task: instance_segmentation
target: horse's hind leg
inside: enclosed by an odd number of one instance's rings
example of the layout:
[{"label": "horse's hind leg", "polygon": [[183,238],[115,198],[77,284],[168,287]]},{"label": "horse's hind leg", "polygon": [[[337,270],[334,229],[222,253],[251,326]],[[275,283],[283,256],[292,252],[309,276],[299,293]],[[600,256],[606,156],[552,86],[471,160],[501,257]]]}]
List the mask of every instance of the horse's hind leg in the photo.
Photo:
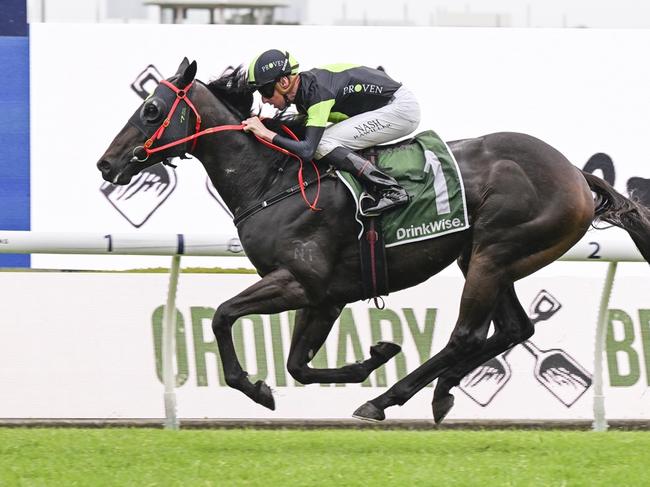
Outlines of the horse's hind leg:
[{"label": "horse's hind leg", "polygon": [[254,313],[259,314],[270,314],[303,307],[309,304],[304,288],[293,276],[289,271],[279,269],[267,275],[255,284],[234,297],[221,304],[216,311],[213,320],[212,326],[217,342],[223,367],[226,382],[229,386],[241,391],[256,402],[270,409],[275,409],[274,401],[270,388],[261,380],[254,384],[249,381],[237,358],[232,338],[232,326],[239,317]]},{"label": "horse's hind leg", "polygon": [[434,392],[432,407],[435,422],[439,424],[453,407],[453,395],[449,394],[450,389],[457,386],[465,375],[490,359],[495,357],[506,350],[532,336],[534,329],[533,325],[515,294],[514,285],[511,284],[502,294],[492,319],[495,326],[494,334],[488,338],[484,347],[473,356],[466,358],[453,367],[449,369],[439,377]]},{"label": "horse's hind leg", "polygon": [[544,197],[529,175],[540,178],[538,170],[534,170],[528,152],[524,153],[523,165],[507,159],[495,161],[491,165],[480,190],[481,198],[474,223],[474,240],[458,320],[449,342],[439,353],[397,383],[385,393],[360,407],[354,414],[361,419],[380,420],[384,418],[384,409],[395,404],[403,404],[419,390],[435,379],[448,372],[466,357],[477,356],[488,340],[486,320],[490,320],[503,292],[515,281],[554,261],[573,245],[585,232],[593,217],[593,202],[584,181],[559,153],[541,146],[532,150],[540,158],[546,157],[545,164],[549,171],[544,180],[555,181],[552,193]]},{"label": "horse's hind leg", "polygon": [[304,384],[315,383],[359,383],[364,381],[371,372],[385,363],[398,353],[402,349],[399,345],[388,342],[380,342],[370,348],[370,358],[362,362],[346,365],[342,367],[333,369],[328,368],[322,369],[311,368],[308,365],[325,341],[335,321],[340,314],[342,306],[329,304],[317,307],[309,307],[297,311],[291,346],[286,368],[295,379]]},{"label": "horse's hind leg", "polygon": [[502,267],[494,264],[494,260],[475,256],[468,273],[462,295],[459,316],[455,327],[447,344],[441,351],[398,382],[383,394],[363,405],[355,411],[354,416],[360,419],[379,421],[385,418],[384,409],[394,405],[402,405],[416,393],[459,362],[463,357],[474,354],[483,347],[486,340],[490,320],[501,291],[509,282],[505,282]]}]

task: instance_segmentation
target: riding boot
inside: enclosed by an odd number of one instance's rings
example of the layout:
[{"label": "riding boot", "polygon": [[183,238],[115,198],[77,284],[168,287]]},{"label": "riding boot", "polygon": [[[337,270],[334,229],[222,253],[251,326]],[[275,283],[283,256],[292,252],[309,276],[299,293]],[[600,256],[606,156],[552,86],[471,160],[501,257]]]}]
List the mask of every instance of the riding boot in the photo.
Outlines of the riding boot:
[{"label": "riding boot", "polygon": [[375,216],[380,213],[385,212],[406,204],[409,200],[409,196],[405,189],[401,187],[393,177],[385,173],[379,169],[371,162],[345,147],[338,147],[325,156],[325,159],[338,169],[348,172],[371,188],[375,188],[374,203],[363,209],[363,214],[367,216]]}]

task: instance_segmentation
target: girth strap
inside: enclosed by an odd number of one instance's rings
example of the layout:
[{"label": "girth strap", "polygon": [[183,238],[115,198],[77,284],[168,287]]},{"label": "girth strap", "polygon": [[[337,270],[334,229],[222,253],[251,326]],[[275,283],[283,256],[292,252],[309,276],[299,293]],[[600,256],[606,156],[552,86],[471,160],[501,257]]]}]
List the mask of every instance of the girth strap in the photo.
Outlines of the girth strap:
[{"label": "girth strap", "polygon": [[274,195],[269,198],[254,205],[248,208],[234,218],[233,223],[237,226],[246,219],[262,210],[283,200],[301,191],[302,191],[310,185],[316,183],[320,184],[320,178],[326,176],[331,176],[334,172],[334,168],[329,168],[326,172],[311,179],[290,187]]},{"label": "girth strap", "polygon": [[[378,309],[383,309],[384,305],[383,299],[379,296],[389,294],[389,289],[385,245],[382,228],[382,215],[370,217],[362,217],[363,222],[364,232],[359,242],[360,246],[361,268],[361,278],[363,289],[363,295],[364,299],[374,299],[375,305]],[[376,164],[376,153],[370,150],[367,156],[371,164]]]}]

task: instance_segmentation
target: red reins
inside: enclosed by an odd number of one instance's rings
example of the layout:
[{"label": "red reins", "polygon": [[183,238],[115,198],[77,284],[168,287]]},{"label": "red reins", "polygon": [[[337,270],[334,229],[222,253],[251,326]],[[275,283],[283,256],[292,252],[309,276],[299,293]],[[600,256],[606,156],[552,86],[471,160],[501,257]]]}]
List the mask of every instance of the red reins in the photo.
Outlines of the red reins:
[{"label": "red reins", "polygon": [[[193,140],[191,151],[195,149],[199,137],[224,131],[243,131],[245,127],[241,124],[237,125],[226,125],[211,127],[200,131],[201,121],[200,115],[188,96],[188,93],[195,81],[190,82],[185,88],[180,89],[164,79],[160,82],[176,93],[176,98],[166,118],[150,138],[141,146],[135,148],[133,154],[137,162],[145,162],[150,155]],[[152,148],[153,143],[161,138],[165,130],[169,125],[172,117],[181,100],[185,102],[192,110],[196,116],[195,133],[186,137],[179,139],[158,147]],[[317,191],[313,202],[309,202],[305,190],[305,184],[303,176],[303,160],[295,154],[253,134],[257,140],[268,147],[298,160],[300,164],[298,175],[298,180],[302,197],[312,211],[321,210],[316,206],[320,193],[320,174],[314,160],[310,161],[317,175]],[[282,130],[295,140],[299,139],[287,126],[282,125]],[[139,159],[135,154],[140,147],[145,151],[146,155],[145,159]]]}]

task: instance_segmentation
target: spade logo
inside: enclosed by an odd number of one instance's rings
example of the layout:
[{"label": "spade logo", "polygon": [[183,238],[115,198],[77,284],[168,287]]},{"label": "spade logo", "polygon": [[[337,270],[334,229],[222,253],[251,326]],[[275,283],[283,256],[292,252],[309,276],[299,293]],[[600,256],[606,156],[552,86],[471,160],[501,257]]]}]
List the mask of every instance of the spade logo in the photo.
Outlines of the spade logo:
[{"label": "spade logo", "polygon": [[133,91],[144,101],[150,94],[154,92],[161,80],[164,79],[162,75],[154,65],[150,64],[139,74],[130,86]]},{"label": "spade logo", "polygon": [[[567,407],[571,407],[587,390],[592,385],[592,376],[579,363],[563,350],[559,349],[542,350],[530,340],[525,340],[521,345],[532,355],[535,364],[533,374],[538,383],[559,401]],[[462,379],[459,387],[470,399],[485,408],[503,388],[511,378],[513,372],[507,359],[511,349],[486,362],[475,369]],[[546,290],[541,290],[530,305],[529,316],[533,324],[549,319],[562,308],[561,303]]]},{"label": "spade logo", "polygon": [[101,185],[100,190],[115,209],[132,225],[137,228],[141,227],[167,199],[176,187],[177,181],[175,170],[161,164],[156,164],[137,174],[128,185],[119,186],[106,182]]},{"label": "spade logo", "polygon": [[215,200],[224,212],[232,219],[234,218],[233,214],[228,208],[212,183],[208,177],[206,177],[206,188],[208,192]]},{"label": "spade logo", "polygon": [[[118,186],[105,182],[100,186],[100,190],[107,200],[133,227],[140,228],[167,199],[176,188],[177,180],[176,174],[173,168],[161,164],[157,164],[145,169],[136,175],[127,186]],[[162,75],[154,65],[148,65],[142,72],[138,74],[129,87],[144,101],[156,88],[162,79]]]},{"label": "spade logo", "polygon": [[[100,190],[114,208],[132,225],[137,228],[141,227],[167,199],[176,188],[177,178],[174,168],[160,164],[156,164],[137,174],[128,186],[117,186],[107,182],[101,185]],[[150,64],[143,71],[139,73],[129,87],[143,100],[150,96],[164,77],[154,65]],[[227,215],[231,218],[234,217],[210,181],[206,177],[206,188],[208,192]]]}]

